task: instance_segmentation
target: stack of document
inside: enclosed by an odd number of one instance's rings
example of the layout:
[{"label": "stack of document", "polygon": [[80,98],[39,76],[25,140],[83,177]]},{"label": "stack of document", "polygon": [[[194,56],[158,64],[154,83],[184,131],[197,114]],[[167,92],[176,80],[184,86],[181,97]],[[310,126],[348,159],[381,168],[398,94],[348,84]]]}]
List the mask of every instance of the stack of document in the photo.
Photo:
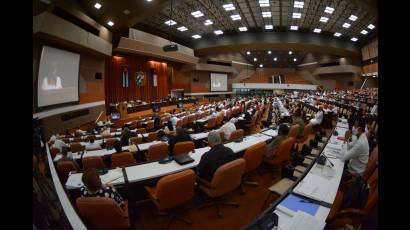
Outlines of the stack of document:
[{"label": "stack of document", "polygon": [[294,192],[297,194],[299,194],[312,199],[319,201],[323,201],[329,203],[334,203],[331,199],[331,192],[327,186],[325,186],[329,184],[329,180],[326,178],[322,176],[311,173],[310,173],[305,176],[305,178],[295,187]]},{"label": "stack of document", "polygon": [[107,184],[107,183],[111,183],[118,179],[123,177],[123,173],[121,168],[115,168],[117,169],[110,170],[104,175],[100,176],[102,183]]},{"label": "stack of document", "polygon": [[342,145],[338,144],[328,143],[326,146],[327,149],[338,151],[341,151],[342,147]]},{"label": "stack of document", "polygon": [[322,230],[325,226],[326,223],[315,218],[315,217],[308,214],[302,211],[298,211],[292,218],[292,219],[282,226],[281,227],[282,230],[307,230],[305,229],[314,230]]}]

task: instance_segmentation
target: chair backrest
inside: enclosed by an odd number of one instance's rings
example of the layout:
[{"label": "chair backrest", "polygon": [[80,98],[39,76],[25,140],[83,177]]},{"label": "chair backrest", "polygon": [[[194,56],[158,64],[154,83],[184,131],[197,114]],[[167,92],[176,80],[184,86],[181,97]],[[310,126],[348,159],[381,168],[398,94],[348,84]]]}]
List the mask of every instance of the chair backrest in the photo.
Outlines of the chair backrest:
[{"label": "chair backrest", "polygon": [[76,204],[80,214],[86,221],[89,224],[98,229],[126,229],[130,227],[130,223],[129,219],[128,210],[124,211],[115,201],[114,199],[105,197],[80,197],[76,199]]},{"label": "chair backrest", "polygon": [[216,124],[216,120],[217,118],[215,117],[211,117],[213,118],[208,119],[206,126],[208,129],[213,128],[214,128]]},{"label": "chair backrest", "polygon": [[217,126],[221,125],[223,120],[224,116],[222,113],[221,115],[217,116],[215,123],[215,126]]},{"label": "chair backrest", "polygon": [[168,155],[168,145],[165,143],[160,143],[156,144],[149,146],[148,151],[146,156],[147,160],[158,160]]},{"label": "chair backrest", "polygon": [[242,138],[244,134],[244,130],[242,129],[238,129],[234,131],[230,134],[229,139],[229,141],[231,141]]},{"label": "chair backrest", "polygon": [[70,146],[70,147],[71,152],[78,152],[82,151],[84,147],[80,144],[82,143],[76,142],[75,143],[71,143]]},{"label": "chair backrest", "polygon": [[225,138],[224,131],[219,131],[220,136],[222,144],[223,143],[224,143]]},{"label": "chair backrest", "polygon": [[72,171],[74,171],[78,170],[72,161],[59,161],[57,164],[57,169],[60,176],[60,177],[62,184],[65,184],[66,180],[67,181],[69,173]]},{"label": "chair backrest", "polygon": [[242,181],[242,177],[245,171],[246,165],[245,159],[241,158],[227,163],[219,167],[215,172],[212,179],[211,184],[214,188],[209,195],[213,197],[218,197],[228,193],[234,190],[240,185]]},{"label": "chair backrest", "polygon": [[59,152],[60,154],[60,150],[58,148],[52,147],[54,148],[50,148],[50,153],[53,159]]},{"label": "chair backrest", "polygon": [[289,137],[287,138],[281,142],[276,152],[277,156],[275,157],[277,161],[281,162],[285,162],[290,160],[291,158],[291,150],[293,145],[295,141],[295,139],[291,137]]},{"label": "chair backrest", "polygon": [[290,129],[288,135],[288,137],[292,137],[296,139],[297,137],[297,136],[299,129],[299,125],[297,124],[295,125],[293,125]]},{"label": "chair backrest", "polygon": [[106,140],[105,143],[105,148],[113,148],[114,143],[119,139],[116,138],[110,138]]},{"label": "chair backrest", "polygon": [[176,127],[182,127],[183,123],[182,124],[182,119],[178,119],[176,125]]},{"label": "chair backrest", "polygon": [[142,137],[138,136],[140,137],[135,137],[129,138],[130,145],[131,144],[137,144],[135,145],[140,144],[142,143]]},{"label": "chair backrest", "polygon": [[369,185],[369,190],[368,199],[363,209],[366,213],[370,212],[373,207],[377,204],[378,198],[378,169],[376,166],[376,168],[371,175],[367,181],[367,182]]},{"label": "chair backrest", "polygon": [[306,141],[308,139],[309,135],[312,131],[312,125],[313,124],[309,123],[305,125],[304,129],[303,136],[300,141],[302,143]]},{"label": "chair backrest", "polygon": [[151,130],[154,129],[154,121],[152,120],[148,121],[146,124],[146,128],[147,130]]},{"label": "chair backrest", "polygon": [[188,123],[188,118],[189,117],[186,116],[182,117],[181,121],[182,119],[182,126],[186,126]]},{"label": "chair backrest", "polygon": [[85,170],[89,168],[94,168],[98,169],[105,168],[105,165],[101,157],[99,156],[89,156],[91,157],[86,157],[82,159],[82,162],[83,170]]},{"label": "chair backrest", "polygon": [[144,128],[139,128],[138,127],[137,132],[143,134],[141,133],[146,133],[146,129]]},{"label": "chair backrest", "polygon": [[195,149],[195,145],[193,141],[182,141],[184,142],[179,142],[175,144],[173,151],[173,154],[176,155],[189,153],[189,152],[194,150]]},{"label": "chair backrest", "polygon": [[378,146],[376,146],[373,150],[371,154],[370,155],[365,171],[363,172],[363,176],[362,176],[364,180],[370,179],[369,178],[377,167],[378,155]]},{"label": "chair backrest", "polygon": [[147,137],[150,142],[153,141],[157,140],[158,138],[157,132],[150,132],[149,134],[148,132],[148,137]]},{"label": "chair backrest", "polygon": [[195,184],[196,176],[192,168],[184,171],[170,175],[165,176],[160,179],[157,183],[155,193],[157,200],[156,204],[159,210],[163,210],[167,209],[172,208],[185,203],[193,198],[195,193]]},{"label": "chair backrest", "polygon": [[190,114],[188,117],[188,123],[193,123],[196,119],[196,114]]},{"label": "chair backrest", "polygon": [[112,168],[117,167],[125,167],[130,166],[136,164],[136,161],[132,155],[132,153],[130,152],[123,152],[121,153],[115,153],[111,155],[111,166]]},{"label": "chair backrest", "polygon": [[246,150],[243,156],[243,160],[244,158],[246,162],[246,166],[245,173],[255,170],[261,163],[262,162],[264,153],[267,151],[267,146],[265,142],[261,142],[254,145],[247,149]]}]

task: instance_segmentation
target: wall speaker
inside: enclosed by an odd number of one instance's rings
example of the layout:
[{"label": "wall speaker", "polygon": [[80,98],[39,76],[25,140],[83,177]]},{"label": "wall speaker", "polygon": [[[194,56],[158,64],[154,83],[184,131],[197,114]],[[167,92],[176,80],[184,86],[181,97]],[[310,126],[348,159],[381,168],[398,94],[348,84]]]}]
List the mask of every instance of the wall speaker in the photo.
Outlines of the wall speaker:
[{"label": "wall speaker", "polygon": [[100,80],[102,79],[102,73],[100,72],[96,72],[95,75],[95,79]]}]

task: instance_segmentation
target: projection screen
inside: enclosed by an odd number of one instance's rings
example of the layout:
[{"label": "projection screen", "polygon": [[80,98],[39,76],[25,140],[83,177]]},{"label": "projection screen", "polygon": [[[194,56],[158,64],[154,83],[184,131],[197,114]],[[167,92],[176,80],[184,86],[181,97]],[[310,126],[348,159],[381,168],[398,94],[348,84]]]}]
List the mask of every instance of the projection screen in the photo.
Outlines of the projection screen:
[{"label": "projection screen", "polygon": [[211,84],[211,91],[226,91],[228,90],[227,83],[227,74],[221,73],[212,73],[210,74]]}]

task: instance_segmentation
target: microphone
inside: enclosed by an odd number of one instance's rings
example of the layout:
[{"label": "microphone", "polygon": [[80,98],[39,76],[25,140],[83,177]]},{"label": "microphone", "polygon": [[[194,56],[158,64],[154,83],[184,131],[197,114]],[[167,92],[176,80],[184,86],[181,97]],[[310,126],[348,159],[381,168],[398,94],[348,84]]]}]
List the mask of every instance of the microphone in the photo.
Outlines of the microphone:
[{"label": "microphone", "polygon": [[319,158],[318,160],[318,164],[325,165],[326,160],[330,163],[331,167],[334,167],[333,161],[332,163],[327,156],[323,153]]}]

